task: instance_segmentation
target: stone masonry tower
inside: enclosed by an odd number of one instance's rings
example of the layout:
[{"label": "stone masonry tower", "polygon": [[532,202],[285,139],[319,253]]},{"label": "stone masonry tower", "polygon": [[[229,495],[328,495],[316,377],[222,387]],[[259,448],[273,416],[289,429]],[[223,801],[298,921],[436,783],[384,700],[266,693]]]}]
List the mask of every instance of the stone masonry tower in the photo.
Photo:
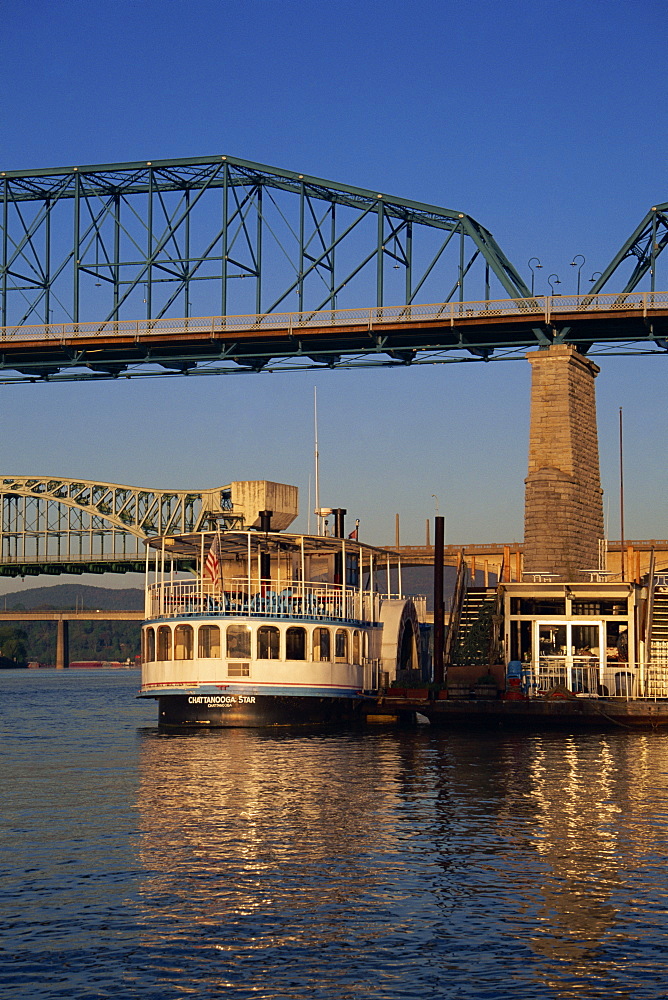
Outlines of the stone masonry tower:
[{"label": "stone masonry tower", "polygon": [[558,345],[526,355],[532,367],[531,415],[528,471],[525,501],[524,573],[554,573],[559,579],[573,582],[584,579],[582,570],[594,570],[598,565],[599,540],[603,537],[603,508],[600,481],[594,380],[600,369],[569,345]]}]

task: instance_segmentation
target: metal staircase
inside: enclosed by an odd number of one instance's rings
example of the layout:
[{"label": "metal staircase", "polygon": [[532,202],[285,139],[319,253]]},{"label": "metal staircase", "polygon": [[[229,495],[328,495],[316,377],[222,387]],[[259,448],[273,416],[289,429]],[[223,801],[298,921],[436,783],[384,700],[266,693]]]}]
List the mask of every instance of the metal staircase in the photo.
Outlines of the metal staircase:
[{"label": "metal staircase", "polygon": [[655,592],[653,604],[652,625],[652,642],[653,648],[658,643],[668,645],[668,591],[664,592]]},{"label": "metal staircase", "polygon": [[474,665],[487,666],[490,662],[490,654],[493,646],[494,626],[493,618],[496,612],[497,600],[497,589],[469,588],[466,592],[461,606],[457,634],[453,639],[451,654],[451,663],[459,665]]},{"label": "metal staircase", "polygon": [[646,685],[646,696],[651,697],[668,697],[668,574],[660,573],[653,576],[653,581],[650,617],[650,633],[649,656]]}]

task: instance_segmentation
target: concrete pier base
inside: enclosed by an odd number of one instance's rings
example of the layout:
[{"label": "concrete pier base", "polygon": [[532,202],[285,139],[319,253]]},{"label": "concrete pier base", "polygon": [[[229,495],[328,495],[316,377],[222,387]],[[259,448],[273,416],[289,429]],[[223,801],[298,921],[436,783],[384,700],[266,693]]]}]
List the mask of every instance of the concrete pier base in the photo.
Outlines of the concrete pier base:
[{"label": "concrete pier base", "polygon": [[65,669],[69,667],[69,622],[60,618],[57,623],[56,656],[56,669]]}]

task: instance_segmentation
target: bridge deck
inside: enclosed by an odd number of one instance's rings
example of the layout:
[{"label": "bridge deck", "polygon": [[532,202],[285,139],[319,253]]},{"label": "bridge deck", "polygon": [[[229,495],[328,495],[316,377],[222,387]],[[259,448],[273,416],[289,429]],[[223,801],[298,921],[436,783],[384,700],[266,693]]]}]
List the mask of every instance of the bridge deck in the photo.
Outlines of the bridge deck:
[{"label": "bridge deck", "polygon": [[[363,355],[366,363],[407,363],[421,359],[434,361],[433,352],[460,352],[487,357],[497,350],[518,350],[564,341],[589,349],[593,343],[622,344],[633,342],[650,349],[664,350],[668,327],[668,292],[623,293],[462,302],[294,313],[151,320],[124,320],[0,328],[0,380],[7,380],[10,371],[33,377],[108,377],[124,373],[133,376],[136,366],[157,365],[179,372],[214,363],[259,370],[276,360],[287,359],[304,366],[341,364],[341,356]],[[62,374],[72,368],[82,369],[78,376]]]}]

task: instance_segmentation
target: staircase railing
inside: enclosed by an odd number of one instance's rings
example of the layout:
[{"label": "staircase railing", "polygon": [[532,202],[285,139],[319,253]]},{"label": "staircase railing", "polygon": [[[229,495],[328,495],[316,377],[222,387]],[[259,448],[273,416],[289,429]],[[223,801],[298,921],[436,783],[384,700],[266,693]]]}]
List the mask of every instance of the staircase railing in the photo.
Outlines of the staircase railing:
[{"label": "staircase railing", "polygon": [[444,661],[447,666],[452,664],[452,654],[459,636],[461,616],[467,589],[467,578],[468,572],[463,548],[460,554],[460,558],[452,601],[444,652]]},{"label": "staircase railing", "polygon": [[492,618],[492,627],[490,631],[490,635],[488,653],[488,660],[489,666],[500,661],[499,652],[501,648],[503,619],[503,597],[499,588],[497,588],[494,605],[494,610]]},{"label": "staircase railing", "polygon": [[652,657],[652,640],[654,608],[655,572],[655,549],[652,547],[650,555],[650,561],[648,575],[648,594],[646,610],[645,651],[645,661],[650,664]]}]

